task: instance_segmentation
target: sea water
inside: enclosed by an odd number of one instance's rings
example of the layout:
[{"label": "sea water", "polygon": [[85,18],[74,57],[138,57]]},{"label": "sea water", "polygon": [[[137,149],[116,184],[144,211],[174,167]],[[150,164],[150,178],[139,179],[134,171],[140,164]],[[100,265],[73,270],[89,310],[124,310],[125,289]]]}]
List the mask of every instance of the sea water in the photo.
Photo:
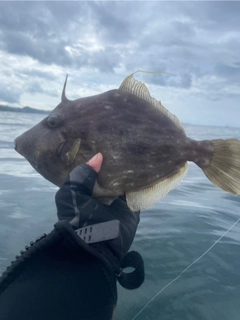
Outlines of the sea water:
[{"label": "sea water", "polygon": [[[144,259],[146,278],[140,289],[129,291],[118,286],[118,303],[115,314],[115,320],[131,320],[155,294],[174,279],[189,265],[206,251],[240,216],[240,197],[235,197],[220,190],[210,183],[201,170],[195,165],[190,162],[188,174],[179,186],[151,208],[141,213],[141,221],[132,248],[140,253]],[[25,159],[15,152],[13,142],[16,137],[40,121],[45,116],[41,114],[15,113],[11,112],[0,112],[0,274],[29,242],[43,233],[50,232],[57,219],[54,198],[57,188],[38,174]],[[137,316],[138,320],[240,320],[240,223],[238,223],[204,256],[187,270],[183,275],[164,290]],[[240,139],[240,128],[218,127],[185,125],[186,132],[189,137],[198,140],[236,137]]]}]

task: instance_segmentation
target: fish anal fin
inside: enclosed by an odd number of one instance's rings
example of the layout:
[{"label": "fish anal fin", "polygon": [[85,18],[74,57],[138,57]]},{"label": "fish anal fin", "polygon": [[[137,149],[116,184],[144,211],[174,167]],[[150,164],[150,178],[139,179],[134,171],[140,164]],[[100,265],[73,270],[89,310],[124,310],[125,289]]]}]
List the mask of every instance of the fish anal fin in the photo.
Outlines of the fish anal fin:
[{"label": "fish anal fin", "polygon": [[[180,128],[185,134],[185,131],[183,127],[177,117],[168,111],[161,103],[161,102],[152,97],[151,96],[145,84],[136,80],[134,77],[135,71],[134,73],[124,79],[122,83],[119,88],[119,89],[128,91],[129,92],[139,97],[148,102],[156,108],[158,109],[175,123],[179,129]],[[158,73],[156,72],[145,72],[147,73]],[[140,70],[136,72],[144,72]]]},{"label": "fish anal fin", "polygon": [[178,185],[185,176],[187,174],[188,168],[188,163],[186,162],[185,164],[178,172],[153,186],[139,191],[131,192],[126,193],[126,197],[127,203],[130,209],[135,212],[140,210],[140,211],[145,209],[149,207],[163,198],[173,189]]}]

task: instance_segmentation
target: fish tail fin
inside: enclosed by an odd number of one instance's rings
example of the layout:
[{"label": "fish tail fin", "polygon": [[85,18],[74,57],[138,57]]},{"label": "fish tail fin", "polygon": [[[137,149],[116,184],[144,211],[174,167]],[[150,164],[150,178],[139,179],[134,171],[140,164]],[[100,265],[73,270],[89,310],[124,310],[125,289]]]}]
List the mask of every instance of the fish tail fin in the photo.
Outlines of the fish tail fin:
[{"label": "fish tail fin", "polygon": [[202,167],[202,169],[209,180],[213,183],[218,187],[237,196],[240,191],[240,140],[236,139],[227,139],[225,140],[219,139],[217,140],[211,140],[214,146],[214,153],[209,165],[205,168]]}]

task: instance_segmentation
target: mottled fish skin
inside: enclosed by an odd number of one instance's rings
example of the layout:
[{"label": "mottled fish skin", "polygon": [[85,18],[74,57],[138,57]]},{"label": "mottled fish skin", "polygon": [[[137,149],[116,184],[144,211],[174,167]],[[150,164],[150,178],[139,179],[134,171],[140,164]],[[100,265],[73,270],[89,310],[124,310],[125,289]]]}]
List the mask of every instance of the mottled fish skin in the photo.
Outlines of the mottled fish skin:
[{"label": "mottled fish skin", "polygon": [[[151,186],[176,172],[189,160],[194,161],[198,158],[201,163],[203,159],[202,154],[203,149],[211,149],[211,142],[196,142],[187,138],[183,131],[159,110],[155,108],[149,103],[126,91],[117,89],[91,97],[78,99],[74,101],[65,101],[61,103],[53,110],[49,116],[21,136],[16,140],[17,150],[31,163],[34,168],[48,180],[59,186],[63,183],[68,173],[78,164],[85,162],[98,152],[102,152],[104,160],[102,168],[98,176],[98,181],[94,191],[96,196],[116,196],[128,191],[135,191],[147,186]],[[66,166],[57,153],[60,144],[66,141],[62,153],[67,152],[77,137],[81,139],[80,149],[72,166]],[[56,126],[51,127],[51,118],[56,122]],[[205,159],[209,159],[208,153]]]},{"label": "mottled fish skin", "polygon": [[181,181],[187,172],[187,161],[193,161],[201,168],[210,181],[222,189],[235,195],[240,192],[240,141],[236,139],[195,141],[187,137],[178,119],[164,108],[160,102],[151,97],[145,85],[135,80],[132,74],[123,81],[119,89],[111,90],[101,94],[72,101],[65,97],[66,79],[62,95],[62,102],[53,110],[49,116],[15,140],[15,147],[43,177],[60,187],[69,173],[76,165],[87,162],[94,155],[100,151],[103,155],[103,164],[94,187],[94,196],[108,198],[108,200],[126,193],[127,203],[132,211],[136,211],[144,209],[161,199]]}]

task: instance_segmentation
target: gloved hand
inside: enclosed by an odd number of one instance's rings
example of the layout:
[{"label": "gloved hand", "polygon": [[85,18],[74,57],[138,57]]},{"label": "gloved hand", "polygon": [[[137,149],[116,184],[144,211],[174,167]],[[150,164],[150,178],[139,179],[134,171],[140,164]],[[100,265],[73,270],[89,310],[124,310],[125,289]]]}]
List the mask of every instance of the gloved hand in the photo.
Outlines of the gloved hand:
[{"label": "gloved hand", "polygon": [[[45,234],[25,248],[3,275],[0,279],[0,301],[1,319],[33,319],[37,320],[46,319],[56,319],[60,320],[71,319],[100,319],[113,319],[113,311],[117,302],[117,294],[116,279],[124,288],[133,289],[140,287],[144,280],[144,265],[140,254],[134,251],[127,253],[133,241],[139,221],[139,213],[132,213],[122,197],[114,201],[111,206],[105,206],[98,203],[91,197],[97,173],[100,169],[103,157],[99,153],[97,159],[77,167],[72,171],[64,184],[57,193],[56,200],[59,220],[68,220],[56,223],[53,230],[47,235]],[[117,219],[120,223],[120,234],[114,239],[91,244],[87,244],[74,230],[85,226]],[[124,273],[123,269],[132,266],[135,270],[131,273]],[[14,300],[14,308],[11,306]]]},{"label": "gloved hand", "polygon": [[116,219],[120,221],[120,233],[117,239],[105,241],[106,245],[110,248],[116,257],[120,260],[126,255],[134,239],[139,221],[139,216],[140,212],[132,212],[127,205],[124,197],[119,197],[109,206],[99,204],[92,196],[93,189],[97,175],[101,167],[103,158],[100,152],[96,156],[89,160],[88,164],[79,165],[72,170],[65,182],[56,194],[56,200],[57,212],[59,220],[67,220],[75,229],[91,225]]}]

